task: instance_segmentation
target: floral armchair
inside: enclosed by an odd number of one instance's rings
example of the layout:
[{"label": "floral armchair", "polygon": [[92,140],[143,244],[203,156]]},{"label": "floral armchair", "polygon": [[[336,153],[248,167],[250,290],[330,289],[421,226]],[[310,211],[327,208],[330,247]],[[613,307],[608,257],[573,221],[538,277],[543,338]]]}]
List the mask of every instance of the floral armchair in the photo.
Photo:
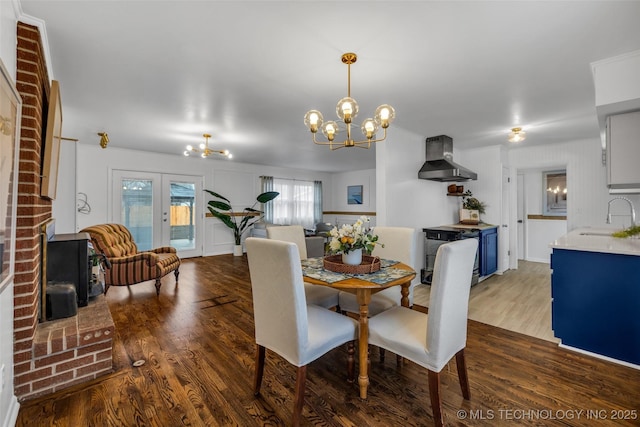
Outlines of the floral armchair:
[{"label": "floral armchair", "polygon": [[173,270],[177,284],[179,272],[180,260],[174,247],[162,247],[143,252],[139,252],[130,231],[123,225],[114,223],[90,226],[80,231],[89,233],[95,251],[105,255],[110,264],[105,270],[105,294],[110,286],[127,286],[155,279],[156,294],[160,294],[161,278]]}]

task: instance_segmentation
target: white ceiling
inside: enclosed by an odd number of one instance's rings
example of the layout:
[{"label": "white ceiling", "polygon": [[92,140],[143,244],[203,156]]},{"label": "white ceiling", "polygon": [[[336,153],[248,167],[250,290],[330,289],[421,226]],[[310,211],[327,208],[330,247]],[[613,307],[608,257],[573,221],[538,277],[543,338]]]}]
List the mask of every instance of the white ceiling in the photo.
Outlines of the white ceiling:
[{"label": "white ceiling", "polygon": [[529,134],[524,144],[546,144],[599,136],[590,63],[640,49],[640,1],[495,2],[475,1],[177,1],[97,1],[19,0],[25,14],[45,21],[54,79],[60,81],[64,118],[63,137],[78,138],[82,144],[99,144],[98,132],[107,131],[111,147],[123,147],[181,155],[186,144],[200,144],[203,133],[212,133],[213,148],[228,148],[234,155],[233,161],[331,172],[375,167],[375,150],[345,149],[334,151],[313,144],[302,120],[307,109],[320,109],[326,118],[335,119],[335,105],[347,92],[347,66],[340,62],[342,52],[356,51],[359,60],[351,68],[351,95],[360,103],[359,123],[384,102],[395,106],[397,117],[384,144],[416,143],[393,137],[397,128],[425,137],[448,134],[457,148],[504,144],[509,127],[522,124]]}]

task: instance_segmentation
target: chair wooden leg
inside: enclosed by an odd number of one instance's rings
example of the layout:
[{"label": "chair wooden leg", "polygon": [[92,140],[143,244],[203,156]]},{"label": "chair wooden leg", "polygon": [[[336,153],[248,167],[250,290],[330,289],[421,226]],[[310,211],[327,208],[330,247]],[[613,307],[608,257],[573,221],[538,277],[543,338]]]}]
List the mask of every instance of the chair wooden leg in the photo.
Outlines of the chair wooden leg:
[{"label": "chair wooden leg", "polygon": [[256,396],[260,394],[261,384],[264,370],[265,352],[265,347],[260,345],[256,345],[255,367],[254,386],[254,395]]},{"label": "chair wooden leg", "polygon": [[347,345],[347,382],[351,384],[355,381],[355,346],[354,341],[349,341]]},{"label": "chair wooden leg", "polygon": [[430,397],[434,421],[435,426],[440,427],[444,426],[444,422],[442,410],[442,403],[440,393],[440,380],[439,373],[428,370],[428,380]]},{"label": "chair wooden leg", "polygon": [[160,278],[157,278],[155,281],[155,286],[157,295],[161,294],[160,293],[161,282]]},{"label": "chair wooden leg", "polygon": [[456,354],[456,362],[458,375],[462,393],[464,399],[469,400],[470,398],[470,389],[468,379],[466,364],[464,354],[464,348]]},{"label": "chair wooden leg", "polygon": [[306,371],[307,367],[306,366],[300,366],[297,370],[296,387],[294,405],[292,424],[295,427],[300,425],[301,414],[304,400],[304,395],[306,376]]},{"label": "chair wooden leg", "polygon": [[174,272],[176,283],[178,282],[179,270],[177,267],[176,270]]}]

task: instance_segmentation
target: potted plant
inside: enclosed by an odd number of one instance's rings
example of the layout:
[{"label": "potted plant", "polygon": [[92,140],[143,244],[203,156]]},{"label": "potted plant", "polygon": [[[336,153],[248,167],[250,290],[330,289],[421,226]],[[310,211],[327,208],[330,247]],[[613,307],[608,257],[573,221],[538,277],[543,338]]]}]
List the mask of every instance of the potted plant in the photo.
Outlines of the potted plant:
[{"label": "potted plant", "polygon": [[[231,205],[229,199],[215,192],[205,189],[205,191],[215,198],[215,199],[208,202],[208,208],[212,215],[220,220],[233,231],[235,244],[234,249],[234,255],[238,256],[242,256],[242,237],[245,231],[254,223],[262,219],[264,212],[254,208],[258,202],[262,204],[269,202],[278,196],[280,192],[265,192],[258,195],[254,204],[250,207],[243,208],[242,214],[234,213]],[[239,223],[237,217],[242,217]]]},{"label": "potted plant", "polygon": [[476,198],[475,198],[470,190],[467,190],[462,196],[462,209],[460,209],[460,223],[467,224],[478,224],[480,221],[480,214],[485,214],[486,204],[480,201]]}]

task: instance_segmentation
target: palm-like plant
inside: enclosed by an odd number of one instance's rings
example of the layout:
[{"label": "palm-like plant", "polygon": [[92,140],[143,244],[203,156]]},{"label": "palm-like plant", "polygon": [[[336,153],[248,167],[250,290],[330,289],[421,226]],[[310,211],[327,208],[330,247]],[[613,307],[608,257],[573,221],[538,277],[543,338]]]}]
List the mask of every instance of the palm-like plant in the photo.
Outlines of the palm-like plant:
[{"label": "palm-like plant", "polygon": [[[220,220],[234,232],[235,245],[240,245],[243,234],[253,223],[259,221],[264,215],[263,211],[254,208],[257,203],[265,204],[278,196],[280,192],[265,192],[258,195],[255,203],[250,207],[243,208],[243,215],[235,215],[229,200],[225,197],[215,192],[205,189],[205,191],[216,199],[208,202],[208,208],[212,215]],[[237,216],[242,216],[242,218],[238,223]]]}]

